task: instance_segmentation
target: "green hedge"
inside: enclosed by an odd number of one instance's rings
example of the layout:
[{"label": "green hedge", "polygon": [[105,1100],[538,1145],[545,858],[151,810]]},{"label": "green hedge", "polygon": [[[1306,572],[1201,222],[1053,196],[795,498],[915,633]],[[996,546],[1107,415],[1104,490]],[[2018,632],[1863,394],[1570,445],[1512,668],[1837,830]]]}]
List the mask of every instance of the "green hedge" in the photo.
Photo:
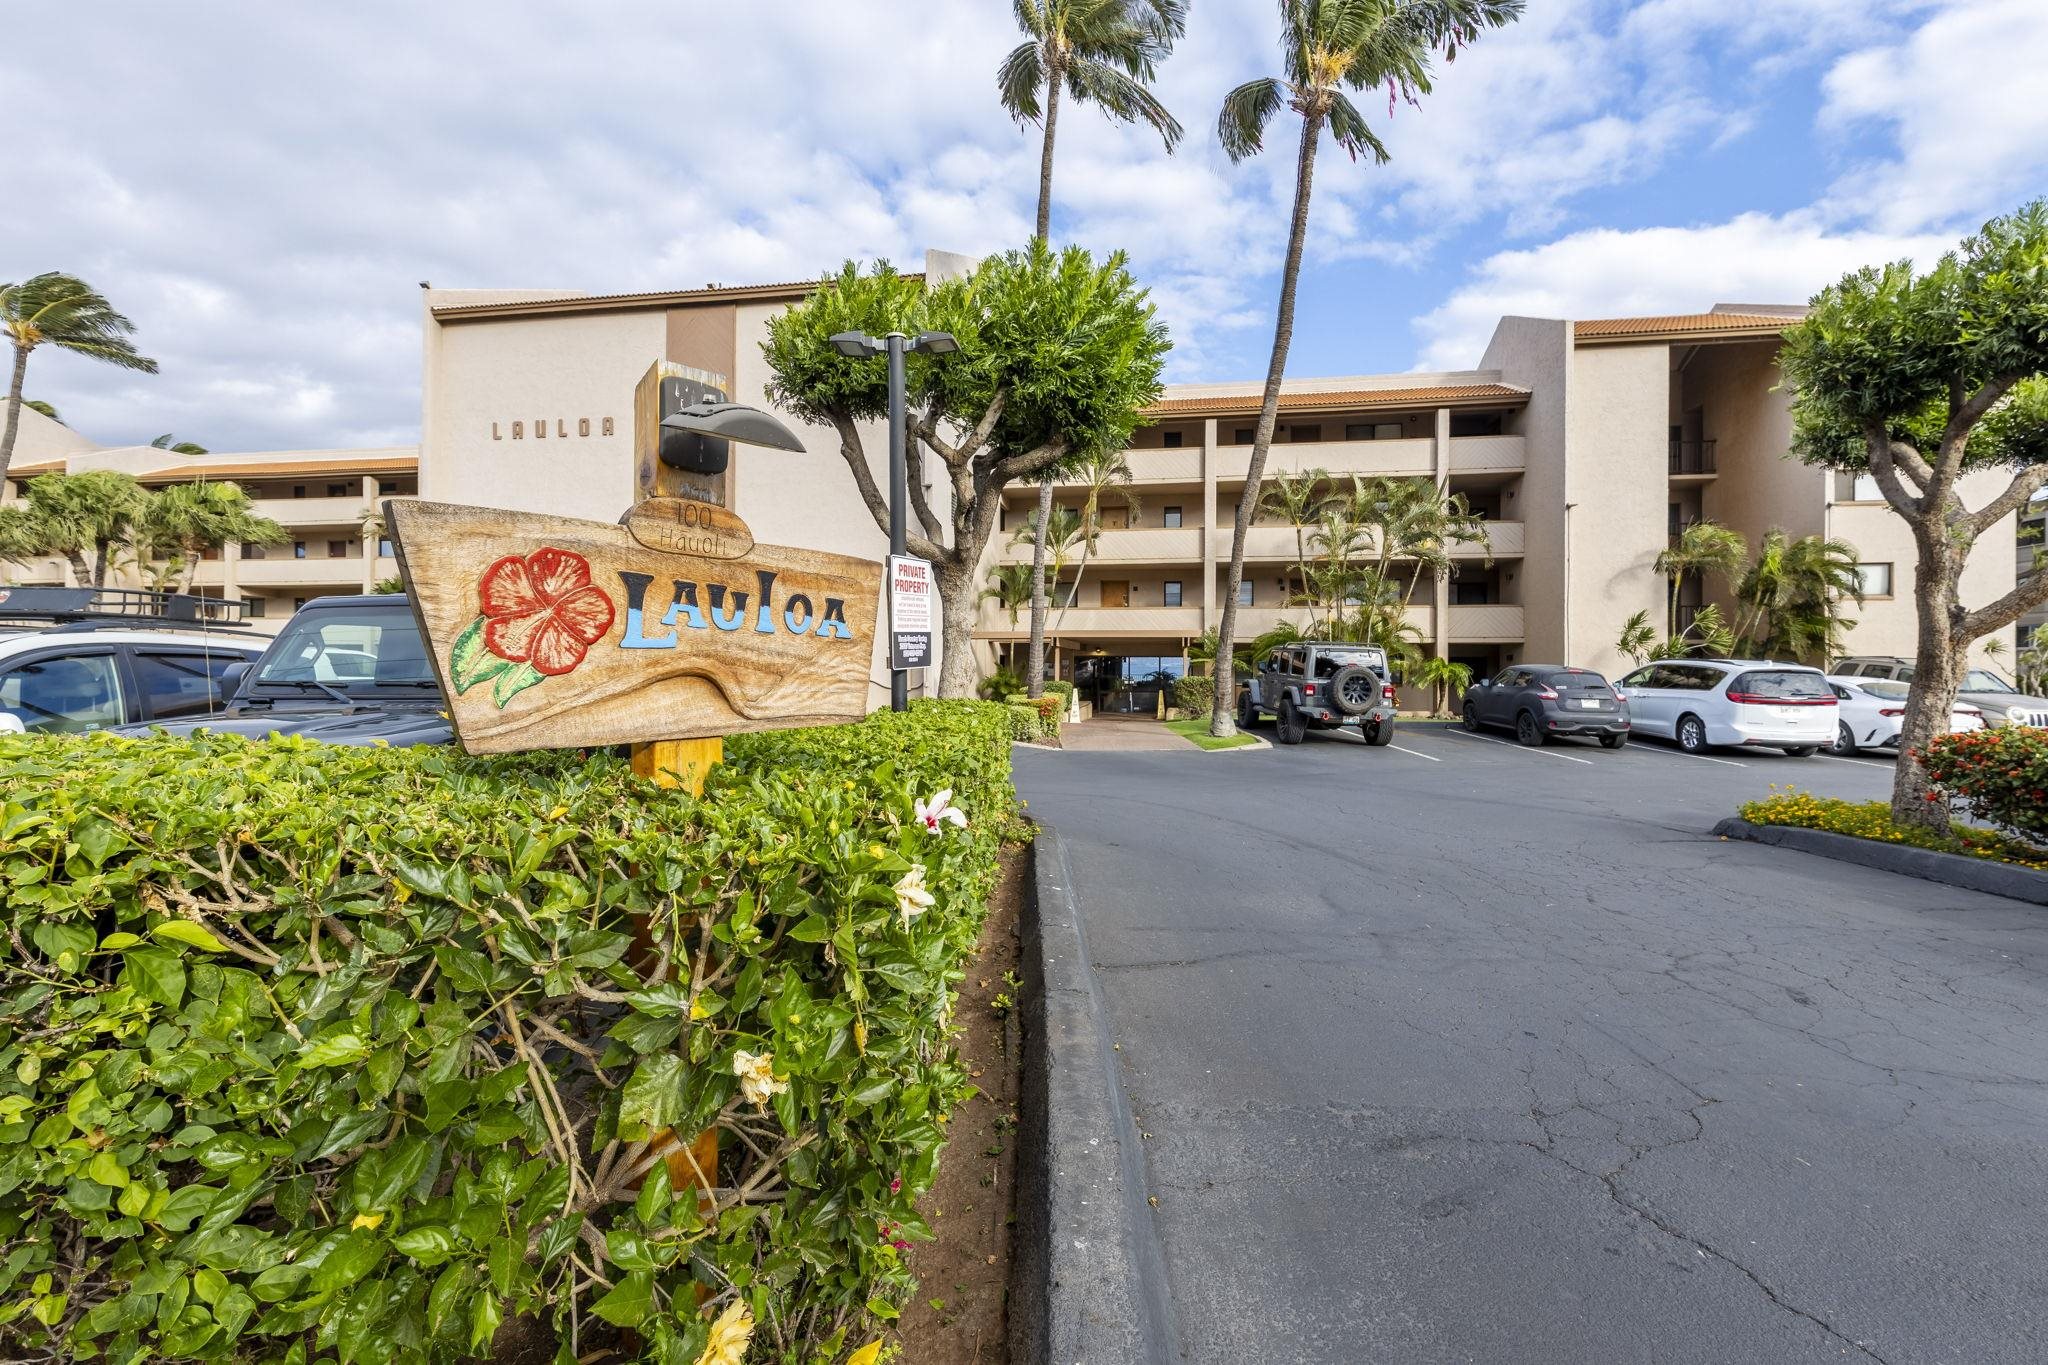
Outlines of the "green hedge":
[{"label": "green hedge", "polygon": [[[1004,708],[984,703],[922,703],[857,725],[737,738],[702,802],[643,782],[615,757],[563,754],[471,760],[450,749],[345,749],[304,743],[37,736],[0,741],[0,1258],[0,1338],[13,1356],[111,1360],[446,1361],[491,1353],[538,1320],[560,1331],[559,1360],[635,1331],[644,1361],[695,1361],[717,1316],[727,1337],[752,1318],[752,1360],[831,1361],[870,1338],[913,1287],[899,1253],[925,1233],[911,1202],[931,1182],[949,1111],[972,1090],[949,1044],[953,990],[974,948],[1013,809]],[[722,1142],[713,1203],[669,1195],[649,1135],[718,1127]],[[970,823],[927,828],[914,804],[947,787]],[[632,948],[637,915],[677,954],[674,973]]]},{"label": "green hedge", "polygon": [[1959,825],[1945,833],[1894,823],[1888,801],[1855,802],[1817,796],[1790,787],[1763,799],[1741,804],[1739,816],[1753,824],[1799,827],[2011,863],[2031,868],[2048,868],[2048,853],[1996,831]]},{"label": "green hedge", "polygon": [[2026,726],[2007,726],[1939,737],[1917,755],[1935,785],[1977,818],[2020,834],[2038,843],[2048,842],[2048,731]]}]

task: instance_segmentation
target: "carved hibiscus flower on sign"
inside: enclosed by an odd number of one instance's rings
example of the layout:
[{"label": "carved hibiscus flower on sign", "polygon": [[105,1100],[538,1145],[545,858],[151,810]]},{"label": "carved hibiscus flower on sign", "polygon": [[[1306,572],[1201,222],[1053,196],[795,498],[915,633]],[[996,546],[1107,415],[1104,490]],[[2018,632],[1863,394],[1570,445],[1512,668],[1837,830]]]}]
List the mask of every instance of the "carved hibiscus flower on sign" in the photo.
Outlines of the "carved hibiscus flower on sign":
[{"label": "carved hibiscus flower on sign", "polygon": [[565,675],[582,663],[590,646],[607,634],[615,618],[612,600],[592,582],[589,563],[583,556],[553,547],[544,547],[528,555],[502,557],[487,568],[479,580],[480,615],[466,628],[451,650],[451,678],[458,695],[483,682],[493,681],[493,699],[501,709],[513,696],[547,677]]}]

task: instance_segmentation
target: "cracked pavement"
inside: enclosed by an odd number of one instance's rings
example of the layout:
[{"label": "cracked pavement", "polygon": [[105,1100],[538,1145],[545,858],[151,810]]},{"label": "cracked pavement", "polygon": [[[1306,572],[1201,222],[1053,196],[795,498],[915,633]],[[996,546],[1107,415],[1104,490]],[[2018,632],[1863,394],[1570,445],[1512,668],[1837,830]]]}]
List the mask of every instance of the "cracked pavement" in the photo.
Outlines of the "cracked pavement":
[{"label": "cracked pavement", "polygon": [[1319,734],[1298,749],[1253,753],[1019,753],[1018,783],[1034,814],[1061,829],[1141,1145],[1181,1355],[1197,1362],[1546,1362],[2042,1362],[2048,1348],[2048,910],[1760,845],[1717,842],[1703,831],[1775,782],[1866,800],[1889,792],[1888,764],[1737,752],[1712,765],[1645,742],[1618,753],[1571,746],[1590,766],[1413,724],[1386,750]]}]

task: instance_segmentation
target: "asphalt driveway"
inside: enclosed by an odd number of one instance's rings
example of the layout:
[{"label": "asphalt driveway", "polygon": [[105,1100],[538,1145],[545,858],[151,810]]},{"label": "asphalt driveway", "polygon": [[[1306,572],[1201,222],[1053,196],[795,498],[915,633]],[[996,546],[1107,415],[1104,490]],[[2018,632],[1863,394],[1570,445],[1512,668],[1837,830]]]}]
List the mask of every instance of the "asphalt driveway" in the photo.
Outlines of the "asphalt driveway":
[{"label": "asphalt driveway", "polygon": [[1827,794],[1873,798],[1888,789],[1889,762],[1732,753],[1703,761],[1654,745],[1529,749],[1436,727],[1406,726],[1389,750],[1320,735],[1296,749],[1213,753],[1018,753],[1019,784],[1035,815],[1059,827],[1138,1127],[1180,1354],[1195,1361],[1438,1362],[2043,1362],[2048,1350],[2048,910],[1702,833],[1743,798],[1788,781]]}]

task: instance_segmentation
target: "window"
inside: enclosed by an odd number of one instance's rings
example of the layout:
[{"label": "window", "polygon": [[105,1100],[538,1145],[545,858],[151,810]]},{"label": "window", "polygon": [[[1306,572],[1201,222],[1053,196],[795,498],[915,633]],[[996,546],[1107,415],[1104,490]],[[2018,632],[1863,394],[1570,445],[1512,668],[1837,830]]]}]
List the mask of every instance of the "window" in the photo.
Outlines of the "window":
[{"label": "window", "polygon": [[1305,425],[1293,425],[1288,428],[1290,442],[1318,442],[1322,440],[1322,427],[1318,424],[1307,424]]},{"label": "window", "polygon": [[1746,699],[1754,701],[1808,703],[1832,700],[1832,694],[1823,676],[1816,672],[1785,670],[1743,672],[1732,680],[1728,688],[1730,700]]},{"label": "window", "polygon": [[122,723],[126,717],[117,662],[112,653],[40,659],[0,672],[0,709],[12,714],[30,731],[69,733]]},{"label": "window", "polygon": [[1164,448],[1182,448],[1184,435],[1179,431],[1164,431],[1162,435],[1162,444]]},{"label": "window", "polygon": [[1884,495],[1874,474],[1865,473],[1854,476],[1850,497],[1854,501],[1884,501]]},{"label": "window", "polygon": [[1162,510],[1162,526],[1169,528],[1180,528],[1183,524],[1183,510],[1181,506],[1168,506]]},{"label": "window", "polygon": [[1453,595],[1452,600],[1454,605],[1478,605],[1487,604],[1490,599],[1490,588],[1485,582],[1465,582],[1459,581],[1452,584]]},{"label": "window", "polygon": [[346,483],[328,483],[326,487],[326,496],[331,497],[345,497],[349,495],[350,485]]},{"label": "window", "polygon": [[306,604],[307,599],[302,596],[293,598],[293,603],[294,611],[303,609]]},{"label": "window", "polygon": [[1178,607],[1183,605],[1183,585],[1181,581],[1168,580],[1163,583],[1163,605],[1170,607]]},{"label": "window", "polygon": [[314,608],[287,625],[265,655],[250,683],[255,688],[310,680],[351,688],[369,684],[411,687],[434,681],[433,669],[410,608],[401,603],[340,611]]},{"label": "window", "polygon": [[1233,437],[1233,444],[1242,445],[1251,445],[1255,443],[1255,428],[1249,427],[1234,428]]},{"label": "window", "polygon": [[1345,440],[1399,439],[1404,435],[1404,425],[1399,422],[1386,423],[1348,423],[1345,428]]},{"label": "window", "polygon": [[246,616],[250,619],[261,619],[266,615],[267,605],[267,599],[258,597],[245,599],[245,606]]},{"label": "window", "polygon": [[1966,671],[1959,688],[1963,692],[1996,693],[2012,693],[2016,690],[2002,678],[1988,670],[1972,668]]},{"label": "window", "polygon": [[379,557],[386,558],[396,557],[394,544],[388,536],[379,539],[378,553]]},{"label": "window", "polygon": [[400,490],[397,480],[379,480],[378,485],[379,494],[395,494]]},{"label": "window", "polygon": [[241,557],[246,560],[263,560],[266,555],[266,547],[258,543],[246,541],[241,544]]},{"label": "window", "polygon": [[291,492],[291,496],[295,498],[304,498],[306,495],[306,485],[293,485]]},{"label": "window", "polygon": [[1455,437],[1498,435],[1502,433],[1502,419],[1499,413],[1487,414],[1452,414],[1450,421],[1450,436]]},{"label": "window", "polygon": [[1238,596],[1238,603],[1241,607],[1254,605],[1254,585],[1251,579],[1241,580]]},{"label": "window", "polygon": [[328,558],[344,558],[348,557],[349,542],[343,540],[329,540],[327,544]]},{"label": "window", "polygon": [[295,541],[292,546],[293,556],[296,559],[303,559],[307,558],[307,543],[303,541]]},{"label": "window", "polygon": [[139,687],[155,720],[210,713],[218,709],[221,699],[220,679],[231,664],[242,662],[241,656],[228,653],[204,654],[136,653],[134,660]]},{"label": "window", "polygon": [[1867,597],[1887,598],[1893,596],[1893,564],[1888,562],[1865,562],[1858,565],[1857,571],[1863,594]]}]

